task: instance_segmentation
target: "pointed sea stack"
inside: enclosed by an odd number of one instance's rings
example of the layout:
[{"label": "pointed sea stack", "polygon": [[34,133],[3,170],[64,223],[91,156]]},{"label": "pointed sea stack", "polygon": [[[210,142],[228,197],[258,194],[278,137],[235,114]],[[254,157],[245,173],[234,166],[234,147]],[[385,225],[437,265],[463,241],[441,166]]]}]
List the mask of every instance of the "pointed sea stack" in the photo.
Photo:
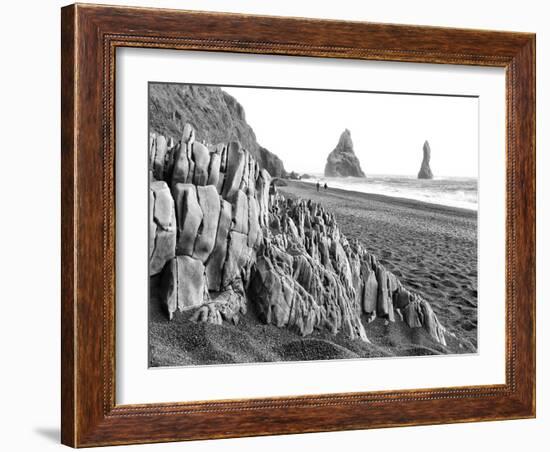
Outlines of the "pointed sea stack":
[{"label": "pointed sea stack", "polygon": [[353,144],[349,130],[347,128],[341,135],[338,143],[335,149],[328,155],[324,173],[326,177],[345,177],[349,176],[356,177],[365,177],[359,161],[353,150]]},{"label": "pointed sea stack", "polygon": [[429,165],[431,156],[431,152],[429,142],[426,140],[423,146],[423,158],[420,169],[418,175],[418,179],[433,179],[433,174]]}]

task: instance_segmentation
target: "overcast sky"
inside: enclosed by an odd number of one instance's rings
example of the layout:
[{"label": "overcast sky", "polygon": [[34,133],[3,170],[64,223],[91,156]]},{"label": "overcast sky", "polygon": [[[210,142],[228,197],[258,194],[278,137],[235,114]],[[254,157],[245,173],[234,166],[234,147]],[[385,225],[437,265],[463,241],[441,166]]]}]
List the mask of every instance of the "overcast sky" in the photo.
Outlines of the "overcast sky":
[{"label": "overcast sky", "polygon": [[341,134],[346,127],[350,130],[355,152],[366,174],[417,175],[421,163],[423,142],[428,139],[432,152],[431,167],[435,177],[450,176],[478,177],[478,98],[445,97],[418,95],[359,93],[253,88],[222,88],[235,97],[245,109],[247,122],[254,130],[259,143],[280,157],[288,171],[323,173],[327,156],[335,147]]}]

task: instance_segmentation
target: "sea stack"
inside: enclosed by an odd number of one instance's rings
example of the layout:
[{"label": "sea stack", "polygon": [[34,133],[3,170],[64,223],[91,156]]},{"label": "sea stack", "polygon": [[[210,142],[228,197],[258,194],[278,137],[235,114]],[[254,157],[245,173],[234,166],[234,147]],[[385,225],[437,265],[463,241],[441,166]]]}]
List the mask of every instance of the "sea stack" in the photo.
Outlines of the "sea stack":
[{"label": "sea stack", "polygon": [[430,165],[431,152],[429,142],[426,140],[423,146],[423,158],[420,169],[418,175],[418,179],[433,179],[433,174],[431,170]]},{"label": "sea stack", "polygon": [[324,175],[327,177],[346,177],[350,176],[355,177],[365,177],[365,175],[358,159],[354,152],[350,131],[346,128],[341,135],[338,143],[336,147],[328,156],[325,168]]}]

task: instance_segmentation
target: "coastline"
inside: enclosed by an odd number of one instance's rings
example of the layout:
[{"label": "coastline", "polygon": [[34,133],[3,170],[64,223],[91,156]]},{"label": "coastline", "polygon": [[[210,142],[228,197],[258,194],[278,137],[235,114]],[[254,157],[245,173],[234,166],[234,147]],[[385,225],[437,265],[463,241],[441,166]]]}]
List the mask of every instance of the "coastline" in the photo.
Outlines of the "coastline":
[{"label": "coastline", "polygon": [[[332,187],[328,190],[333,194],[350,195],[362,197],[366,200],[385,202],[395,205],[401,205],[408,207],[424,210],[434,210],[440,212],[445,212],[454,213],[458,215],[463,214],[468,217],[477,217],[477,211],[473,209],[469,209],[461,207],[432,203],[416,199],[375,193],[370,193],[359,191]],[[285,180],[286,186],[303,187],[316,192],[315,182],[305,182],[294,180]],[[325,192],[321,185],[320,192]],[[286,187],[280,186],[281,190]]]},{"label": "coastline", "polygon": [[467,210],[478,211],[477,196],[477,178],[436,178],[429,180],[408,176],[378,175],[372,175],[365,178],[344,177],[336,178],[319,177],[299,180],[301,182],[314,185],[320,180],[322,186],[326,182],[330,188],[359,193],[363,193],[419,202],[437,206],[447,206]]}]

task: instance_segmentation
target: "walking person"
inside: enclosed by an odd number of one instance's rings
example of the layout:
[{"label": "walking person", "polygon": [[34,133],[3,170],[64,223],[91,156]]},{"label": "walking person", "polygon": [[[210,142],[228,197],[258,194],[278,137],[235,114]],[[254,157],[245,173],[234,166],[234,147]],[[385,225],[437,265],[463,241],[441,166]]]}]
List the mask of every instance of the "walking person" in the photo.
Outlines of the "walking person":
[{"label": "walking person", "polygon": [[320,184],[318,180],[317,182],[316,185],[316,189],[318,193],[320,189]]},{"label": "walking person", "polygon": [[324,190],[326,191],[328,187],[326,181],[324,185]]}]

